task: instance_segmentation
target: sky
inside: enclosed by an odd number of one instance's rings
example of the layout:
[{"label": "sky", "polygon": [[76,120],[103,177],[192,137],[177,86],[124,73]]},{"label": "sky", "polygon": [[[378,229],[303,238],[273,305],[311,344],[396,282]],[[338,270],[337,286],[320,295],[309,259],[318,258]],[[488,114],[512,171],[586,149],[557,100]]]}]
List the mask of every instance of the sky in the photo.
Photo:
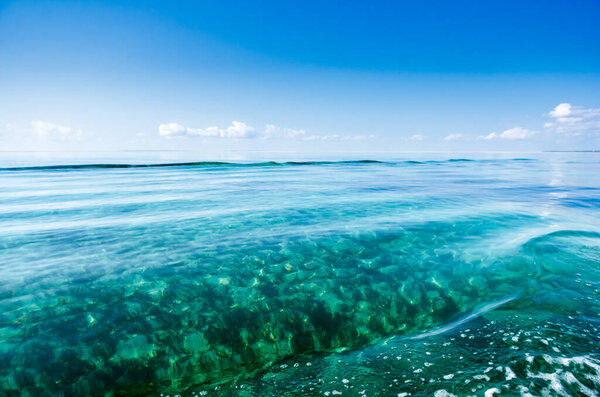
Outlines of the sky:
[{"label": "sky", "polygon": [[228,152],[276,151],[294,153],[337,153],[403,151],[524,151],[600,149],[600,3],[596,1],[349,1],[152,1],[0,1],[0,151],[60,151],[183,150],[195,153],[199,159],[212,159]]}]

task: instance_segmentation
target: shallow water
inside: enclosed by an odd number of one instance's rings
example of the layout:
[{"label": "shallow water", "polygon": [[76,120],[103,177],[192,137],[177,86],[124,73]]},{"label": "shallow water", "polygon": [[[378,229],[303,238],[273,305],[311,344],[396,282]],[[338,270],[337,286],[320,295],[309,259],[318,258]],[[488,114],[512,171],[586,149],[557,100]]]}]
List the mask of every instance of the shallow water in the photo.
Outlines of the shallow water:
[{"label": "shallow water", "polygon": [[516,158],[406,159],[375,162],[298,162],[154,164],[150,167],[31,167],[22,165],[0,169],[0,395],[284,395],[400,396],[404,395],[600,395],[600,153],[588,154],[549,154]]}]

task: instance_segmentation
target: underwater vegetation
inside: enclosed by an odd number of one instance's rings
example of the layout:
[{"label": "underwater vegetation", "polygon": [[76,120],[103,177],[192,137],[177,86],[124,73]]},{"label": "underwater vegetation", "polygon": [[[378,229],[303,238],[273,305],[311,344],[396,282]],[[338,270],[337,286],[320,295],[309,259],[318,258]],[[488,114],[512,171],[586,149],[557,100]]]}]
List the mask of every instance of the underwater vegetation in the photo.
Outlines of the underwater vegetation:
[{"label": "underwater vegetation", "polygon": [[271,163],[246,166],[216,163],[192,163],[180,166],[134,167],[18,168],[0,172],[0,395],[356,395],[538,395],[542,394],[593,395],[600,393],[600,218],[600,177],[590,174],[590,160],[518,160],[480,161]]}]

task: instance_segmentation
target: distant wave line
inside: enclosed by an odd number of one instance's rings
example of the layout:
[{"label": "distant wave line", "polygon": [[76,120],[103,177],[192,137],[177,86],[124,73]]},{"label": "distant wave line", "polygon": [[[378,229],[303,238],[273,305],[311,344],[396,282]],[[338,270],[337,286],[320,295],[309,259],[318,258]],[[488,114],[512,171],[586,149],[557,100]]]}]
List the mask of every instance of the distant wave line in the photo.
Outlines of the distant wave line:
[{"label": "distant wave line", "polygon": [[[413,160],[397,161],[361,160],[331,161],[294,161],[280,162],[272,161],[248,163],[213,161],[169,163],[129,164],[100,163],[94,164],[77,164],[55,165],[4,167],[0,168],[0,171],[16,171],[71,170],[102,169],[154,168],[177,167],[263,167],[286,166],[337,165],[357,165],[376,164],[399,165],[435,164],[450,163],[475,162],[491,162],[499,160],[482,160],[464,159],[435,160],[419,161]],[[516,158],[500,161],[532,161],[532,159]]]},{"label": "distant wave line", "polygon": [[339,164],[357,164],[380,163],[384,162],[373,160],[357,160],[355,161],[305,161],[277,162],[273,161],[249,163],[224,162],[216,161],[192,162],[169,163],[133,164],[81,164],[59,165],[32,166],[14,167],[10,167],[0,168],[0,171],[46,170],[92,169],[146,168],[175,167],[216,167],[223,166],[246,167],[261,167],[274,166],[297,165],[316,165]]}]

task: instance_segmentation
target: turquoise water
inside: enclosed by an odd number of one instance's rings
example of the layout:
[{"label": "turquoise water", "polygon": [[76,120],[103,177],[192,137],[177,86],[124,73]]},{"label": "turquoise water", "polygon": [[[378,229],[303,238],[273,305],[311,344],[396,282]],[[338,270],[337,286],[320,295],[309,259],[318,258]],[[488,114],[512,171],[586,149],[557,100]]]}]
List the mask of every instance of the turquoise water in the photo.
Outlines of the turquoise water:
[{"label": "turquoise water", "polygon": [[220,163],[189,163],[182,165],[41,167],[13,164],[0,169],[0,395],[226,395],[239,396],[586,395],[600,395],[600,154],[546,154],[489,158],[394,159],[387,161]]}]

